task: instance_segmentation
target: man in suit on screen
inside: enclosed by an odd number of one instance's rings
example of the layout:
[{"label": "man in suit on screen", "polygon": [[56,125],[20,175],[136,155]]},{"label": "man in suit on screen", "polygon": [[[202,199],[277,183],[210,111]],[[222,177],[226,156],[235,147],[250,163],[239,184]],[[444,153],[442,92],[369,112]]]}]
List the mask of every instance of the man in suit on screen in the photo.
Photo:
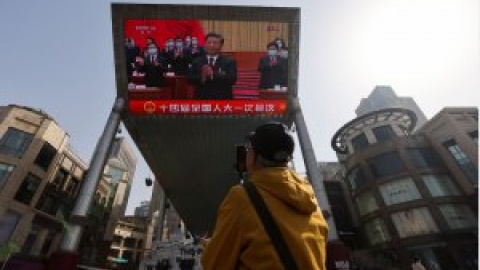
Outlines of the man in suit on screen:
[{"label": "man in suit on screen", "polygon": [[270,89],[283,87],[287,87],[287,82],[286,78],[287,74],[287,64],[285,59],[281,58],[278,54],[278,45],[272,42],[267,45],[267,55],[263,57],[259,61],[258,70],[261,74],[259,89]]},{"label": "man in suit on screen", "polygon": [[237,68],[235,60],[220,53],[224,43],[224,40],[222,36],[216,33],[210,33],[205,36],[205,55],[194,59],[190,71],[189,77],[190,81],[195,87],[195,99],[205,100],[210,99],[220,100],[231,99],[233,98],[232,90],[237,78]]}]

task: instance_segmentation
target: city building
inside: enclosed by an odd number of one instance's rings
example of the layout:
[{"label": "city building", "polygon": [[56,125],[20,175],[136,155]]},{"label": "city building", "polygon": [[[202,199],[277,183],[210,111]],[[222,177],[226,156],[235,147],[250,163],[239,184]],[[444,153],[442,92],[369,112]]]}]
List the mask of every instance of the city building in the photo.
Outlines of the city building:
[{"label": "city building", "polygon": [[84,232],[78,249],[80,255],[80,263],[92,266],[102,266],[106,264],[111,245],[117,224],[124,216],[134,174],[136,169],[137,159],[133,151],[130,146],[122,136],[115,138],[111,149],[110,154],[104,169],[103,179],[98,185],[94,201],[89,212],[88,218],[88,222],[84,227]]},{"label": "city building", "polygon": [[148,217],[150,214],[150,201],[142,201],[140,205],[141,206],[136,207],[134,211],[134,216],[139,217]]},{"label": "city building", "polygon": [[105,240],[112,240],[114,229],[118,220],[123,217],[126,210],[129,195],[137,163],[137,158],[130,144],[127,143],[126,139],[122,137],[114,138],[109,158],[105,167],[104,172],[111,180],[110,195],[111,204],[110,205],[111,210],[105,236]]},{"label": "city building", "polygon": [[64,220],[69,220],[71,211],[83,180],[87,166],[69,146],[69,135],[56,122],[53,118],[43,111],[23,106],[14,105],[0,106],[0,246],[10,242],[20,247],[22,255],[29,255],[39,257],[45,257],[57,249],[65,231]]},{"label": "city building", "polygon": [[149,224],[148,217],[132,216],[125,216],[117,222],[114,232],[113,240],[110,247],[107,258],[110,265],[127,265],[128,269],[137,269],[144,256],[147,232],[147,228]]},{"label": "city building", "polygon": [[478,216],[477,212],[478,190],[478,110],[474,108],[446,108],[414,132],[417,122],[417,115],[413,111],[403,108],[389,108],[366,113],[347,123],[337,131],[332,140],[332,145],[346,173],[345,181],[348,185],[351,200],[354,206],[354,223],[357,227],[360,246],[353,253],[354,260],[361,266],[393,269],[410,266],[413,257],[418,256],[431,269],[477,269],[478,259]]},{"label": "city building", "polygon": [[168,223],[165,217],[166,209],[166,202],[164,193],[157,181],[153,181],[153,190],[151,200],[141,202],[140,206],[135,208],[135,216],[126,216],[118,221],[115,230],[112,243],[108,255],[108,260],[110,265],[114,266],[119,264],[123,264],[132,269],[138,269],[140,263],[146,259],[152,261],[153,259],[153,264],[157,264],[154,247],[159,245],[162,240],[169,241],[161,238],[168,233],[164,231],[164,224]]},{"label": "city building", "polygon": [[412,111],[415,113],[417,120],[417,124],[415,128],[419,128],[425,123],[427,122],[427,118],[423,112],[416,103],[411,97],[398,97],[394,91],[391,86],[376,86],[367,98],[362,98],[359,105],[355,111],[357,116],[361,116],[368,113],[379,110],[390,108],[404,108]]},{"label": "city building", "polygon": [[[69,136],[50,115],[40,110],[18,105],[0,106],[0,246],[11,242],[21,248],[19,256],[47,257],[59,247],[63,235],[68,228],[68,224],[74,205],[88,168],[87,163],[83,161],[69,145]],[[79,246],[80,262],[93,265],[101,265],[105,262],[113,236],[116,222],[124,215],[127,200],[136,165],[136,157],[124,138],[116,138],[103,175],[99,181],[92,205],[84,224],[82,239]]]},{"label": "city building", "polygon": [[352,249],[357,247],[355,228],[352,217],[354,212],[352,203],[349,199],[349,193],[347,185],[344,180],[345,174],[340,162],[319,162],[318,167],[323,179],[323,186],[327,195],[331,213],[324,213],[325,219],[333,218],[339,238],[345,245]]}]

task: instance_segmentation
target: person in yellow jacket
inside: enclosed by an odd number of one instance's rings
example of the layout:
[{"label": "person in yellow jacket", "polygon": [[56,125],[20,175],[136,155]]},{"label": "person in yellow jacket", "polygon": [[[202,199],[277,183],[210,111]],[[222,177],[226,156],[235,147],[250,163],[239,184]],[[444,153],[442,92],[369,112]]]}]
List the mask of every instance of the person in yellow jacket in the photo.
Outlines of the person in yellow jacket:
[{"label": "person in yellow jacket", "polygon": [[[287,167],[292,157],[294,146],[293,138],[286,126],[280,123],[274,122],[259,126],[249,137],[247,143],[246,165],[248,173],[248,180],[254,184],[263,198],[299,269],[325,269],[326,249],[328,226],[321,213],[312,186],[295,172]],[[209,270],[252,269],[259,270],[285,269],[260,219],[245,190],[240,184],[231,188],[218,210],[216,225],[211,238],[205,241],[205,246],[202,258],[203,270]]]}]

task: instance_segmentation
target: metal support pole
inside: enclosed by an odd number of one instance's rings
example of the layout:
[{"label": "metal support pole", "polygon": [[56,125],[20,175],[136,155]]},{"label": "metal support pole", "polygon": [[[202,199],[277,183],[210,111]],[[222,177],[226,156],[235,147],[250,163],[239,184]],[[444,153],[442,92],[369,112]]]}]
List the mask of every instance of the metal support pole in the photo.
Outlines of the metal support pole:
[{"label": "metal support pole", "polygon": [[293,102],[295,124],[302,153],[305,164],[307,176],[315,191],[318,202],[323,211],[328,211],[330,217],[326,219],[329,226],[329,233],[328,240],[338,240],[338,235],[333,218],[331,214],[331,210],[325,190],[323,182],[323,177],[320,173],[317,164],[317,162],[313,148],[309,135],[298,98],[295,98]]},{"label": "metal support pole", "polygon": [[[121,118],[121,113],[125,106],[125,102],[123,98],[117,98],[110,114],[103,132],[98,141],[90,163],[88,172],[84,181],[71,216],[86,217],[87,214],[93,200],[94,196],[100,177],[101,178],[107,160],[109,156],[109,152],[119,126]],[[82,234],[82,227],[76,224],[72,224],[65,234],[61,244],[61,250],[74,252],[77,248]]]}]

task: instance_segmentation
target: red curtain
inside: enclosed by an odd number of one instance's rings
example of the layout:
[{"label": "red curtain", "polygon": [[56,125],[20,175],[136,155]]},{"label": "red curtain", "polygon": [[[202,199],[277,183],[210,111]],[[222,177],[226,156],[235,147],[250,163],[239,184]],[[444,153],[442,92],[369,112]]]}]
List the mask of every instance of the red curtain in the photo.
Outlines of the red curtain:
[{"label": "red curtain", "polygon": [[160,49],[163,49],[166,41],[171,38],[175,39],[178,37],[183,39],[187,36],[198,38],[199,45],[203,46],[205,34],[200,20],[162,20],[140,19],[130,19],[125,21],[125,38],[133,38],[136,44],[140,49],[144,49],[147,37],[152,37]]}]

